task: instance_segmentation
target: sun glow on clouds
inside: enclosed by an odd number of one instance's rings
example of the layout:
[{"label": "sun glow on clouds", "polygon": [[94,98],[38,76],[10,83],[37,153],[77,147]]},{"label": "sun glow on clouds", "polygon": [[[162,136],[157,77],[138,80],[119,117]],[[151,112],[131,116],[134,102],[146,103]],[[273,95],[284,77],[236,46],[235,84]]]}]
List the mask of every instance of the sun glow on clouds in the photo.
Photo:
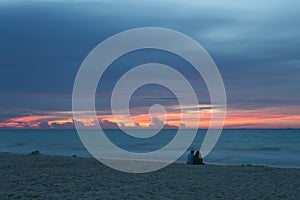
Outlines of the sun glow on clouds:
[{"label": "sun glow on clouds", "polygon": [[59,116],[49,115],[42,116],[30,115],[32,116],[17,117],[9,119],[3,122],[0,122],[0,127],[3,128],[37,128],[42,120],[57,119],[61,118]]},{"label": "sun glow on clouds", "polygon": [[[185,128],[196,128],[199,122],[198,128],[208,128],[211,121],[211,113],[219,111],[218,106],[204,105],[200,105],[196,107],[188,106],[183,106],[181,110],[184,117],[187,121],[182,122],[181,119],[180,107],[171,106],[172,112],[167,112],[164,116],[157,114],[155,117],[156,122],[151,117],[148,113],[131,115],[131,120],[124,116],[120,116],[119,120],[115,120],[114,116],[110,115],[98,115],[97,118],[100,124],[106,128],[113,128],[118,126],[125,128],[144,128],[155,127],[155,123],[158,122],[163,123],[169,127],[174,128],[184,125]],[[276,107],[262,108],[253,110],[237,109],[228,109],[225,124],[225,128],[300,128],[300,115],[293,106],[287,106],[285,107]],[[71,111],[59,111],[55,112],[49,112],[49,115],[36,115],[17,117],[8,119],[0,123],[0,128],[31,128],[35,129],[42,128],[74,128],[72,115]],[[98,123],[87,116],[79,121],[86,127],[94,127]],[[200,121],[197,120],[200,113]],[[85,114],[91,112],[87,111]]]},{"label": "sun glow on clouds", "polygon": [[300,114],[296,112],[294,106],[286,106],[285,108],[281,108],[275,107],[258,109],[252,110],[247,110],[235,109],[228,111],[227,118],[225,123],[225,127],[232,128],[300,128]]}]

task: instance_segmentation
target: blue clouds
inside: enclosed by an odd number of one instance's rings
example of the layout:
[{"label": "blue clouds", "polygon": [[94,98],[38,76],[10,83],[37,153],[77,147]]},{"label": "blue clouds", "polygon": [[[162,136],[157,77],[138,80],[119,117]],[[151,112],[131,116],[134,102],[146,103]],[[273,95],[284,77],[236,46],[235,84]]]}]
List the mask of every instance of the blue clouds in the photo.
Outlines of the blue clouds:
[{"label": "blue clouds", "polygon": [[[0,38],[0,109],[9,108],[35,110],[71,110],[71,96],[74,79],[81,63],[90,50],[103,40],[119,32],[132,28],[146,26],[159,26],[178,30],[194,38],[202,44],[212,56],[219,68],[224,79],[228,94],[229,106],[243,108],[251,107],[278,106],[288,104],[298,104],[300,100],[299,86],[300,82],[300,59],[299,48],[300,44],[299,1],[294,0],[284,1],[268,1],[234,2],[222,0],[210,2],[194,1],[128,1],[124,2],[114,1],[41,1],[8,1],[0,4],[0,23],[1,27]],[[192,71],[186,70],[192,78]]]}]

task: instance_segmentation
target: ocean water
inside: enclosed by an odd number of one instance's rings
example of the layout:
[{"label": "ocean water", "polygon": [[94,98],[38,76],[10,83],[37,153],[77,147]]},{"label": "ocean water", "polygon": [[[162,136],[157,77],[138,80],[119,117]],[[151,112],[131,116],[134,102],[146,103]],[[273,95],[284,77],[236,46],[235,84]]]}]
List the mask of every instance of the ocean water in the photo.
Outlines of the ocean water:
[{"label": "ocean water", "polygon": [[[293,167],[300,168],[300,130],[278,129],[274,130],[262,129],[248,130],[223,130],[219,139],[213,150],[204,159],[205,163],[222,164],[235,164],[239,165],[244,164],[261,165],[281,167]],[[83,157],[92,157],[82,143],[76,131],[77,130],[0,130],[0,152],[25,153],[25,154],[38,149],[42,154],[53,155],[63,155],[68,156],[75,155]],[[127,136],[118,130],[106,130],[106,134],[110,140],[123,149],[137,153],[142,152],[149,152],[157,150],[161,148],[169,142],[176,135],[176,130],[164,130],[160,133],[150,138],[134,139]],[[200,148],[203,139],[207,130],[198,130],[197,136],[189,148],[196,150]],[[176,162],[184,162],[186,158],[186,151]],[[141,134],[152,130],[139,130]]]}]

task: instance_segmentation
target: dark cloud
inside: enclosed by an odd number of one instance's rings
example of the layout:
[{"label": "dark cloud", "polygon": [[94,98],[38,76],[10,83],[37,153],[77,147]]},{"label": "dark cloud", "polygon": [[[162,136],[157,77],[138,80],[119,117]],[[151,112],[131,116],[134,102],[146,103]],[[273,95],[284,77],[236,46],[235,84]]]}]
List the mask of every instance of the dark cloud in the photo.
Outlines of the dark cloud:
[{"label": "dark cloud", "polygon": [[[223,77],[227,91],[229,107],[244,109],[272,106],[299,105],[300,99],[299,87],[300,79],[300,59],[299,48],[300,44],[299,1],[293,0],[283,1],[254,1],[247,3],[242,1],[229,4],[224,0],[216,2],[195,2],[186,3],[178,1],[167,2],[151,1],[131,1],[127,2],[107,1],[102,2],[90,1],[60,1],[50,2],[24,1],[0,3],[0,24],[1,28],[0,39],[0,110],[7,109],[11,112],[0,112],[0,122],[15,116],[30,114],[35,111],[62,111],[71,110],[71,95],[75,77],[81,63],[87,54],[101,41],[117,33],[131,28],[149,26],[157,26],[175,29],[189,35],[201,43],[211,55],[218,66]],[[137,64],[142,61],[149,61],[156,59],[181,70],[192,82],[197,78],[193,70],[189,70],[183,62],[170,56],[155,56],[155,52],[149,56],[138,53],[134,56],[120,61],[122,63]],[[136,107],[153,103],[158,99],[162,103],[172,105],[177,103],[172,95],[166,92],[150,98],[146,91],[138,97],[132,107]],[[104,102],[104,111],[109,110],[109,97],[112,85],[107,84],[99,94],[99,101]],[[197,93],[201,101],[208,102],[206,90],[196,81]],[[120,70],[118,74],[108,72],[106,81],[115,81],[124,71]]]},{"label": "dark cloud", "polygon": [[[41,120],[38,127],[36,128],[43,129],[75,129],[75,126],[74,122],[67,122],[63,123],[51,122],[50,123],[46,120]],[[119,127],[117,123],[109,121],[110,120],[100,120],[99,123],[102,129],[119,129]],[[85,127],[91,129],[96,128],[96,126],[86,126],[82,123],[80,122],[76,122],[79,123],[80,123],[82,127]],[[124,124],[123,125],[125,128]],[[121,125],[122,127],[122,124]]]},{"label": "dark cloud", "polygon": [[50,129],[51,128],[51,124],[50,126],[47,121],[42,121],[39,123],[39,127],[37,128],[44,129]]},{"label": "dark cloud", "polygon": [[[166,124],[162,121],[155,117],[152,118],[152,123],[147,127],[141,127],[137,122],[134,127],[127,127],[122,123],[118,124],[114,122],[107,120],[100,120],[99,123],[102,129],[116,129],[125,128],[133,129],[137,128],[146,129],[156,129],[160,128],[169,129],[176,129],[180,128],[178,126]],[[75,127],[74,122],[67,122],[63,123],[51,122],[50,123],[46,120],[40,120],[38,127],[34,127],[40,129],[75,129]],[[32,128],[29,123],[27,123],[19,122],[20,127],[25,128]],[[80,122],[76,122],[81,124],[82,127],[91,128],[89,129],[98,128],[95,126],[86,126],[82,123]],[[180,126],[185,127],[183,123],[182,125]],[[8,127],[4,127],[2,128],[6,128]]]},{"label": "dark cloud", "polygon": [[110,120],[101,120],[100,123],[100,127],[101,125],[102,129],[119,129],[119,127],[117,123],[109,121]]},{"label": "dark cloud", "polygon": [[152,117],[151,120],[151,125],[150,123],[149,128],[154,128],[152,129],[160,128],[164,126],[164,121],[159,120],[157,117]]},{"label": "dark cloud", "polygon": [[74,123],[72,122],[68,122],[60,124],[60,123],[53,122],[52,124],[51,122],[50,128],[57,129],[75,129]]},{"label": "dark cloud", "polygon": [[[156,117],[152,117],[151,120],[151,124],[146,128],[153,129],[162,129],[160,128],[167,129],[177,129],[180,127],[178,126],[168,124],[161,120]],[[183,124],[180,125],[183,127],[185,127],[185,125]]]}]

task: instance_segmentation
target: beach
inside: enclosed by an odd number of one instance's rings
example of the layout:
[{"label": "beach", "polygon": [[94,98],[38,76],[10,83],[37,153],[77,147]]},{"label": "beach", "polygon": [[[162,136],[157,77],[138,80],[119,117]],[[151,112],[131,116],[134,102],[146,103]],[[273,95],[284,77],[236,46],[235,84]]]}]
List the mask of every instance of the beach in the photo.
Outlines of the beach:
[{"label": "beach", "polygon": [[240,165],[242,166],[218,165],[200,165],[202,166],[179,164],[173,164],[163,169],[154,172],[138,174],[125,173],[114,170],[105,166],[93,158],[70,157],[64,156],[30,155],[7,153],[0,153],[0,174],[1,178],[0,187],[0,199],[102,199],[300,199],[300,169],[292,168],[277,168],[262,166]]}]

